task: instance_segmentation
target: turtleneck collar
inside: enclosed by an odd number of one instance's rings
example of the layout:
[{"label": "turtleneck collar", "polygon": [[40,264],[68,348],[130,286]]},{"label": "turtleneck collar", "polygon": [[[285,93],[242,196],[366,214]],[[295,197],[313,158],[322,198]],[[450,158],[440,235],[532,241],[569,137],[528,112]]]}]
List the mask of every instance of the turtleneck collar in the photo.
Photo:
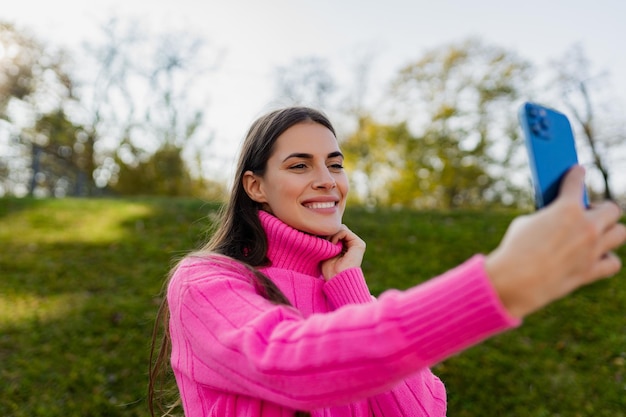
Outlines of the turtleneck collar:
[{"label": "turtleneck collar", "polygon": [[289,226],[274,216],[265,211],[259,210],[259,218],[268,238],[268,251],[267,256],[271,262],[272,267],[291,270],[309,275],[319,277],[321,273],[319,265],[321,261],[332,258],[340,253],[342,249],[342,243],[333,244],[328,240],[302,232]]}]

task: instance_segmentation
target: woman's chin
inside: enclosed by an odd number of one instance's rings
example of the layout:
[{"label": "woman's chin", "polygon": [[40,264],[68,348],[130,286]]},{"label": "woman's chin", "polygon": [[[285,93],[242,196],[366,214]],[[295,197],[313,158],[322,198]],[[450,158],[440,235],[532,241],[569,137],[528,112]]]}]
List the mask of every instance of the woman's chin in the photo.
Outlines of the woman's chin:
[{"label": "woman's chin", "polygon": [[327,240],[329,240],[342,229],[339,227],[336,228],[328,229],[324,231],[321,231],[317,233],[312,233],[315,235],[321,238],[323,238]]}]

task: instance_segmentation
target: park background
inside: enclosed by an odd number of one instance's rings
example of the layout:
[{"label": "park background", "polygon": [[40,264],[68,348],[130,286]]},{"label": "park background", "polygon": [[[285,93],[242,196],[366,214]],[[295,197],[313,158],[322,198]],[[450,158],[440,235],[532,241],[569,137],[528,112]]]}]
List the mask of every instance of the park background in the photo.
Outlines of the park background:
[{"label": "park background", "polygon": [[[318,1],[151,2],[107,1],[95,4],[73,1],[48,2],[24,1],[9,6],[0,16],[0,240],[3,248],[0,258],[0,414],[12,416],[146,415],[145,392],[150,334],[164,278],[173,260],[203,241],[228,187],[237,148],[252,120],[271,108],[302,103],[324,109],[336,124],[354,191],[346,222],[369,242],[364,268],[373,292],[408,287],[444,271],[475,253],[493,250],[513,216],[533,210],[529,177],[515,112],[523,100],[536,100],[565,111],[572,120],[592,196],[624,199],[626,55],[620,52],[626,29],[621,22],[626,6],[619,2],[530,2],[511,4],[492,2]],[[626,356],[626,293],[618,277],[586,289],[529,318],[523,328],[500,336],[436,367],[450,390],[450,415],[573,416],[623,416],[626,409],[624,371]]]}]

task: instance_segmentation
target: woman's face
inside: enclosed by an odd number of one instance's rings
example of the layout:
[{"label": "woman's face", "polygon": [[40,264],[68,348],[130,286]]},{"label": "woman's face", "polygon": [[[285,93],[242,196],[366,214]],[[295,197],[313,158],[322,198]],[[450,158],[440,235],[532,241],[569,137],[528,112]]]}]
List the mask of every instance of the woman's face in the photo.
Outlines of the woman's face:
[{"label": "woman's face", "polygon": [[258,176],[249,171],[244,176],[244,186],[252,199],[263,204],[265,209],[293,228],[315,235],[328,237],[339,231],[349,189],[348,180],[343,168],[343,158],[334,135],[329,129],[320,124],[312,122],[304,122],[292,126],[279,136],[275,142],[273,152],[267,163],[266,170],[263,176]]}]

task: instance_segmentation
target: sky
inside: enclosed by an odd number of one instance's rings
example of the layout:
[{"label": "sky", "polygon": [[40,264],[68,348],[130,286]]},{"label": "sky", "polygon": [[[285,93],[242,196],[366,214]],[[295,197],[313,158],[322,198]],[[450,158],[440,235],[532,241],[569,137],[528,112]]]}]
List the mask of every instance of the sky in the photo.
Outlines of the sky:
[{"label": "sky", "polygon": [[20,0],[4,4],[0,11],[0,20],[12,22],[50,43],[76,49],[97,34],[102,23],[112,16],[134,18],[153,31],[183,29],[202,37],[225,52],[218,73],[212,75],[211,100],[207,113],[219,147],[228,155],[234,154],[250,123],[270,108],[274,98],[275,67],[289,65],[295,58],[318,56],[347,67],[363,52],[374,52],[373,84],[386,82],[405,64],[418,59],[426,50],[476,37],[514,52],[540,66],[560,56],[575,44],[580,44],[597,72],[608,74],[614,95],[626,101],[626,2],[621,0],[582,1],[578,0],[529,0],[523,1],[481,0],[383,0],[199,0],[100,0],[91,2],[82,0]]}]

